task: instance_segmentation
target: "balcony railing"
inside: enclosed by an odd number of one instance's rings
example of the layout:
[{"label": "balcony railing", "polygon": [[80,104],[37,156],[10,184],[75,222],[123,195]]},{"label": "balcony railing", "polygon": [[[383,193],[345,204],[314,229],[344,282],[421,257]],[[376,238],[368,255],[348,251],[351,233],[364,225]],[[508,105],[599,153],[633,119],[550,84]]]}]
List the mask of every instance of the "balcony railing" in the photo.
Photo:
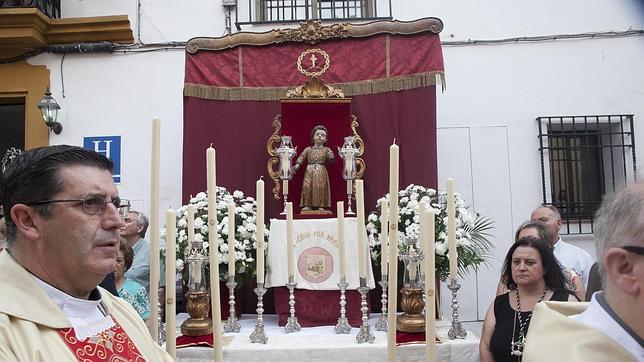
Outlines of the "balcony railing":
[{"label": "balcony railing", "polygon": [[281,23],[296,23],[311,19],[341,21],[392,19],[391,0],[251,0],[243,1],[236,1],[236,26],[239,31],[242,25],[257,25]]},{"label": "balcony railing", "polygon": [[43,13],[50,18],[61,18],[61,9],[60,0],[0,0],[0,8],[37,8]]}]

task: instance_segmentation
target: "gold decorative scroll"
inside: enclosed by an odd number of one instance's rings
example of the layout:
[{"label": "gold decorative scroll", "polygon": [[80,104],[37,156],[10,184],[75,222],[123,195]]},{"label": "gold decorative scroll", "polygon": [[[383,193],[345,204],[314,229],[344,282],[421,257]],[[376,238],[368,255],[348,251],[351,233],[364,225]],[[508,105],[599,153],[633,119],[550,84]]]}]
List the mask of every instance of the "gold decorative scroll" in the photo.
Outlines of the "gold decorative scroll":
[{"label": "gold decorative scroll", "polygon": [[[270,157],[267,164],[267,168],[269,176],[273,181],[275,186],[272,189],[273,195],[275,200],[280,200],[281,190],[281,185],[279,176],[279,161],[277,156],[276,149],[279,145],[281,140],[280,132],[281,128],[281,115],[279,114],[275,116],[272,125],[274,128],[273,134],[269,138],[267,142],[267,151]],[[277,166],[278,171],[275,171],[274,166]]]},{"label": "gold decorative scroll", "polygon": [[341,89],[326,85],[320,80],[316,77],[314,77],[309,80],[305,82],[304,86],[300,86],[293,90],[287,91],[286,96],[288,98],[344,98],[344,94]]},{"label": "gold decorative scroll", "polygon": [[195,53],[202,50],[209,50],[213,51],[233,48],[242,45],[252,45],[257,46],[288,42],[299,42],[311,44],[315,44],[323,40],[338,38],[354,38],[367,37],[383,33],[407,35],[425,32],[440,33],[444,27],[440,18],[428,17],[412,21],[387,20],[356,24],[345,23],[322,26],[320,20],[310,20],[300,23],[299,28],[287,29],[276,29],[262,33],[248,32],[239,32],[220,37],[197,37],[187,41],[186,50],[190,53]]},{"label": "gold decorative scroll", "polygon": [[365,146],[364,142],[360,135],[359,135],[357,131],[359,124],[355,115],[351,115],[351,125],[352,135],[358,145],[358,149],[359,151],[356,158],[356,179],[362,179],[366,169],[366,164],[360,156],[364,155]]}]

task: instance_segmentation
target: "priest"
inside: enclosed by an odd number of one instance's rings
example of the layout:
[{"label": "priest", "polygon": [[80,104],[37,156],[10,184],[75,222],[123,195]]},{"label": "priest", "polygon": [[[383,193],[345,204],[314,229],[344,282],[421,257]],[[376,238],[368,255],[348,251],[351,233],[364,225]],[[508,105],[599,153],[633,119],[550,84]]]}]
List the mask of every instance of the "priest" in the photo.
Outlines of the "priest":
[{"label": "priest", "polygon": [[595,234],[599,256],[599,266],[605,290],[594,293],[590,303],[564,303],[550,302],[540,303],[536,306],[529,331],[526,338],[527,344],[524,353],[523,362],[554,360],[571,362],[578,361],[644,361],[644,317],[644,242],[644,183],[640,182],[606,198],[596,215]]},{"label": "priest", "polygon": [[61,145],[29,150],[8,161],[0,182],[0,192],[7,224],[7,249],[0,254],[0,361],[26,361],[41,360],[64,361],[87,360],[96,361],[129,360],[172,361],[171,357],[153,341],[138,313],[125,301],[97,286],[107,274],[114,272],[119,244],[119,230],[129,209],[129,202],[120,198],[111,176],[112,162],[98,153],[78,147]]}]

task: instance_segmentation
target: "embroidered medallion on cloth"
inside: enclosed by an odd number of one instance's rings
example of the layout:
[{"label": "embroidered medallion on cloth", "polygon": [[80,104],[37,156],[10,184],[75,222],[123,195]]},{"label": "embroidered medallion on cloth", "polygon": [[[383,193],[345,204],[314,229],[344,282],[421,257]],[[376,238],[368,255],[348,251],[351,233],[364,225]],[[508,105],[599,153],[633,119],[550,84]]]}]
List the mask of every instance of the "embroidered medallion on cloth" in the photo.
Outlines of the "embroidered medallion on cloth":
[{"label": "embroidered medallion on cloth", "polygon": [[115,320],[115,325],[112,327],[86,339],[82,340],[77,339],[73,328],[69,328],[59,329],[58,332],[65,343],[70,349],[78,361],[88,362],[107,361],[111,362],[124,361],[139,361],[144,362],[145,358],[142,356],[133,342],[119,324]]}]

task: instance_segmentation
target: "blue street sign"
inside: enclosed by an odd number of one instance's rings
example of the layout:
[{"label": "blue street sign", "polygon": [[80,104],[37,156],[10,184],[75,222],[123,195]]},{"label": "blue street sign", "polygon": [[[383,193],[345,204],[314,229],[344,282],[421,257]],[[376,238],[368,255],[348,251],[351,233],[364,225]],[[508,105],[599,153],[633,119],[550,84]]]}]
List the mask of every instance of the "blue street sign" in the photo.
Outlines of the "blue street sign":
[{"label": "blue street sign", "polygon": [[118,185],[121,181],[121,136],[98,136],[94,137],[84,137],[84,148],[90,149],[102,154],[112,161],[114,165],[112,173],[114,182]]}]

